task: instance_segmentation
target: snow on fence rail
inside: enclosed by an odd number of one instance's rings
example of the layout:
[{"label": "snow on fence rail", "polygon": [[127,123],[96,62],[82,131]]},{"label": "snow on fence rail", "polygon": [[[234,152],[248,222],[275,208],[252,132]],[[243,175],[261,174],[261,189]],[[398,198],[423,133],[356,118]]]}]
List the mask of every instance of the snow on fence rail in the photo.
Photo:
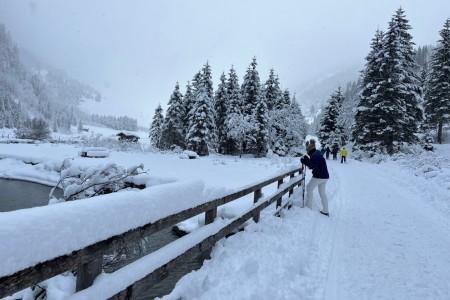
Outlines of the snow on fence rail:
[{"label": "snow on fence rail", "polygon": [[[203,197],[204,184],[200,181],[189,181],[173,183],[157,186],[136,192],[123,192],[53,205],[4,213],[0,214],[0,255],[4,258],[0,265],[0,298],[4,297],[71,269],[78,268],[77,281],[77,292],[69,299],[130,299],[132,295],[137,295],[145,288],[164,279],[171,271],[189,259],[209,249],[218,241],[252,218],[257,222],[261,211],[276,201],[277,207],[281,206],[282,196],[286,193],[292,194],[293,189],[301,184],[302,178],[294,175],[301,170],[297,168],[288,172],[240,189],[232,193],[210,201]],[[180,239],[110,274],[101,274],[101,262],[103,255],[131,243],[140,241],[144,237],[197,215],[205,212],[205,225]],[[230,220],[215,220],[219,206],[238,199],[254,192],[254,205],[240,216]],[[262,197],[262,188],[278,181],[278,190],[271,197]],[[285,183],[283,179],[289,176],[290,180]]]}]

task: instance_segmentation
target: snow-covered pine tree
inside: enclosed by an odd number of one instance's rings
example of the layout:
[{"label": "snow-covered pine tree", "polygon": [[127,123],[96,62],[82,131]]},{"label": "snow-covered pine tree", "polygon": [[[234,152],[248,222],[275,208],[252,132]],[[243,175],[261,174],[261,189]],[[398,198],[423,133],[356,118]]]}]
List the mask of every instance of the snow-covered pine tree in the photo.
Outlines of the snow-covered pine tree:
[{"label": "snow-covered pine tree", "polygon": [[280,156],[284,156],[288,155],[289,151],[288,147],[286,144],[286,129],[288,125],[289,120],[288,119],[289,116],[287,108],[283,109],[278,109],[274,108],[271,112],[270,110],[269,125],[268,142],[271,149],[274,153]]},{"label": "snow-covered pine tree", "polygon": [[282,156],[286,156],[290,155],[295,156],[300,154],[304,139],[306,138],[308,127],[299,105],[294,96],[290,105],[281,109],[274,109],[271,113],[271,125],[270,130],[272,151],[278,155]]},{"label": "snow-covered pine tree", "polygon": [[438,46],[432,56],[430,77],[428,83],[428,87],[425,99],[425,103],[426,123],[432,128],[437,128],[437,141],[442,144],[442,134],[443,124],[450,122],[450,19],[446,19],[443,29],[439,33],[441,38],[438,42]]},{"label": "snow-covered pine tree", "polygon": [[343,93],[344,100],[343,101],[340,114],[338,118],[337,124],[343,131],[343,138],[346,142],[350,139],[352,132],[352,126],[354,122],[355,118],[355,112],[354,108],[358,102],[358,96],[360,92],[360,88],[361,84],[359,79],[358,81],[348,82],[345,90]]},{"label": "snow-covered pine tree", "polygon": [[285,139],[285,143],[287,147],[288,151],[288,155],[295,156],[301,155],[301,151],[303,146],[303,142],[306,138],[308,129],[306,121],[299,105],[295,98],[295,93],[288,109],[288,113]]},{"label": "snow-covered pine tree", "polygon": [[425,63],[421,68],[420,70],[419,77],[420,86],[422,90],[423,95],[425,101],[425,95],[427,94],[428,88],[429,77],[430,73],[430,69],[428,63]]},{"label": "snow-covered pine tree", "polygon": [[367,152],[375,152],[381,149],[382,133],[385,126],[383,119],[384,111],[383,106],[380,105],[384,100],[381,93],[378,92],[378,84],[382,79],[380,71],[383,52],[383,31],[377,30],[371,44],[371,50],[366,58],[366,64],[361,76],[361,90],[357,104],[355,115],[355,119],[352,130],[352,135],[355,142],[354,146],[354,150],[361,150]]},{"label": "snow-covered pine tree", "polygon": [[161,148],[160,145],[162,132],[162,128],[164,120],[163,111],[160,104],[159,104],[155,111],[149,132],[149,137],[152,145],[157,148]]},{"label": "snow-covered pine tree", "polygon": [[254,140],[252,133],[256,131],[256,126],[252,120],[251,116],[246,116],[242,113],[236,111],[232,111],[228,116],[227,121],[228,135],[233,142],[234,142],[236,147],[239,152],[240,158],[244,151],[244,147],[246,143]]},{"label": "snow-covered pine tree", "polygon": [[208,89],[205,81],[201,81],[196,90],[196,100],[193,108],[191,111],[190,127],[186,137],[187,148],[190,150],[195,151],[198,155],[203,156],[209,155],[209,146],[211,143],[210,139],[211,135],[210,129],[213,127],[214,119],[211,108],[212,102],[210,98],[209,99]]},{"label": "snow-covered pine tree", "polygon": [[265,98],[262,94],[256,105],[254,112],[254,119],[256,127],[256,131],[254,135],[254,142],[250,144],[252,152],[254,153],[255,157],[264,157],[267,153],[268,147],[267,149],[268,143],[268,110]]},{"label": "snow-covered pine tree", "polygon": [[160,145],[161,149],[170,149],[174,145],[184,148],[185,147],[183,131],[185,110],[183,104],[183,96],[179,90],[179,86],[178,81],[168,103],[168,109],[167,109],[162,128],[162,132],[160,141]]},{"label": "snow-covered pine tree", "polygon": [[199,88],[199,86],[202,80],[202,73],[200,69],[194,76],[192,80],[192,86],[191,90],[192,96],[188,97],[192,99],[189,102],[185,102],[186,117],[185,124],[185,139],[190,128],[191,127],[190,120],[192,119],[192,115],[193,111],[192,110],[196,100],[196,95]]},{"label": "snow-covered pine tree", "polygon": [[81,119],[79,120],[78,121],[77,129],[78,133],[84,132],[83,131],[83,123]]},{"label": "snow-covered pine tree", "polygon": [[227,144],[225,152],[228,154],[233,154],[237,152],[240,148],[239,134],[231,131],[240,126],[235,126],[231,124],[238,122],[235,120],[243,120],[243,110],[242,97],[240,89],[238,77],[232,65],[231,67],[226,85],[226,89],[228,94],[228,105],[226,118],[225,123],[226,124],[228,133],[227,134]]},{"label": "snow-covered pine tree", "polygon": [[214,103],[215,100],[214,97],[213,85],[211,71],[208,61],[204,66],[202,70],[202,83],[205,90],[207,94],[207,99],[209,99],[209,103],[207,104],[208,112],[208,117],[207,115],[209,135],[208,139],[208,148],[217,151],[218,149],[218,137],[216,125],[215,121],[216,117],[216,113]]},{"label": "snow-covered pine tree", "polygon": [[189,123],[190,113],[194,105],[195,101],[195,95],[192,87],[189,81],[188,82],[186,86],[186,91],[183,99],[183,103],[185,114],[184,119],[183,134],[185,137],[189,128]]},{"label": "snow-covered pine tree", "polygon": [[208,93],[208,96],[211,100],[212,102],[214,99],[214,95],[212,77],[212,73],[211,68],[208,62],[206,62],[206,63],[202,69],[202,80],[207,93]]},{"label": "snow-covered pine tree", "polygon": [[267,105],[268,110],[271,111],[280,100],[282,96],[282,92],[280,88],[278,76],[275,76],[273,67],[270,71],[269,77],[264,86],[264,90],[263,92],[266,99]]},{"label": "snow-covered pine tree", "polygon": [[337,90],[332,94],[324,110],[324,114],[320,122],[321,126],[317,135],[320,141],[323,148],[327,145],[331,145],[337,143],[338,145],[342,144],[342,128],[339,127],[338,123],[338,119],[341,112],[342,102],[343,104],[344,99],[340,85]]},{"label": "snow-covered pine tree", "polygon": [[288,89],[283,92],[279,91],[281,93],[274,105],[274,107],[270,114],[269,124],[270,124],[269,140],[273,152],[280,156],[284,156],[288,155],[289,151],[289,147],[286,143],[286,138],[288,123],[289,113],[289,109],[291,104],[290,93]]},{"label": "snow-covered pine tree", "polygon": [[386,150],[390,154],[394,153],[402,143],[413,143],[418,141],[416,134],[423,119],[423,113],[421,103],[422,99],[418,76],[413,72],[418,69],[413,59],[414,54],[412,38],[408,31],[411,27],[405,17],[403,9],[399,8],[391,20],[387,31],[383,38],[383,45],[381,59],[381,80],[378,84],[377,93],[380,93],[383,100],[380,104],[383,111],[381,118],[384,125],[379,136],[382,138],[381,144]]},{"label": "snow-covered pine tree", "polygon": [[214,101],[215,109],[215,122],[217,129],[218,152],[222,154],[226,154],[227,145],[228,143],[227,128],[225,123],[227,116],[227,111],[229,103],[228,102],[228,94],[226,86],[226,77],[224,73],[220,76],[220,82],[216,91],[215,96],[215,103]]},{"label": "snow-covered pine tree", "polygon": [[[244,77],[244,81],[241,87],[243,106],[244,117],[246,118],[246,121],[255,124],[255,131],[251,133],[249,142],[246,141],[244,145],[244,150],[249,153],[255,153],[259,151],[260,146],[256,144],[258,138],[260,139],[258,131],[262,125],[266,128],[267,121],[265,121],[265,124],[261,123],[264,118],[261,116],[259,120],[255,120],[258,114],[263,114],[262,109],[263,111],[264,107],[260,102],[262,101],[265,102],[264,95],[263,96],[259,75],[257,69],[256,70],[257,64],[255,56],[252,62],[249,67]],[[256,108],[259,103],[259,108],[260,112],[256,113]],[[267,105],[265,105],[265,108],[267,112]]]},{"label": "snow-covered pine tree", "polygon": [[278,103],[276,108],[279,109],[289,108],[291,105],[291,98],[290,93],[288,89],[285,89],[281,98],[280,97],[280,102]]},{"label": "snow-covered pine tree", "polygon": [[244,115],[249,116],[247,115],[252,115],[259,101],[262,96],[261,85],[259,76],[258,72],[256,68],[257,66],[256,57],[254,57],[252,62],[248,68],[246,73],[244,77],[244,81],[241,88],[242,96],[243,103]]}]

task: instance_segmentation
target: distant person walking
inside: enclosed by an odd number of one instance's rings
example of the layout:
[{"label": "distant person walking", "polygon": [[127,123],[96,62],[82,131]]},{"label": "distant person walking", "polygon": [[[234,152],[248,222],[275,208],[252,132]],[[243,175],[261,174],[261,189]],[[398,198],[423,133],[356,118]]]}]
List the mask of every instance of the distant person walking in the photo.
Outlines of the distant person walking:
[{"label": "distant person walking", "polygon": [[340,155],[341,153],[341,163],[345,163],[346,161],[347,151],[344,146],[343,149],[342,148]]},{"label": "distant person walking", "polygon": [[328,145],[325,147],[325,153],[327,161],[329,158],[330,153],[331,151]]},{"label": "distant person walking", "polygon": [[312,209],[313,190],[318,186],[318,189],[322,204],[322,210],[319,212],[324,215],[329,216],[328,201],[325,190],[327,181],[328,181],[329,177],[326,161],[321,151],[316,150],[315,143],[310,143],[306,148],[309,158],[306,154],[300,161],[310,169],[312,169],[312,177],[306,187],[307,194],[306,197],[306,206]]},{"label": "distant person walking", "polygon": [[338,150],[339,148],[337,144],[333,144],[332,146],[331,153],[332,151],[333,160],[337,160],[337,156]]}]

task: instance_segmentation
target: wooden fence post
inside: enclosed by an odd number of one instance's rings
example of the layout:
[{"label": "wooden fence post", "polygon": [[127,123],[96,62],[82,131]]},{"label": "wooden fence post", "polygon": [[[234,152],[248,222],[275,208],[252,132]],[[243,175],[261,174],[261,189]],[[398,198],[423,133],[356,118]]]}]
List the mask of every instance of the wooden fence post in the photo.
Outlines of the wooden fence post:
[{"label": "wooden fence post", "polygon": [[[255,204],[258,200],[258,199],[262,197],[262,193],[261,189],[257,189],[254,193],[254,202]],[[260,216],[259,211],[257,214],[253,216],[253,219],[255,223],[258,223],[259,221]]]},{"label": "wooden fence post", "polygon": [[[289,192],[289,197],[293,194],[293,190],[292,188]],[[296,175],[292,174],[291,173],[290,178],[294,178],[294,176]]]},{"label": "wooden fence post", "polygon": [[213,209],[205,212],[205,225],[213,223],[215,219],[217,216],[217,207],[216,207]]},{"label": "wooden fence post", "polygon": [[[276,207],[276,208],[280,207],[282,203],[282,198],[281,196],[278,200],[277,198]],[[279,179],[281,180],[278,180],[278,183],[277,188],[279,188],[283,183],[283,179]]]},{"label": "wooden fence post", "polygon": [[102,269],[103,255],[101,255],[101,256],[87,263],[80,265],[79,265],[77,273],[76,292],[80,291],[89,287],[92,285],[96,277],[102,273]]}]

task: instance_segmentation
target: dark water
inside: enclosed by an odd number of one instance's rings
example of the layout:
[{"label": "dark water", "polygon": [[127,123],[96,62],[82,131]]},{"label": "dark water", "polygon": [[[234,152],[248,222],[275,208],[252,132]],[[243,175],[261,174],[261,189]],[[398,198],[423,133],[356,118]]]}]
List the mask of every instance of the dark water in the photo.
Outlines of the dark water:
[{"label": "dark water", "polygon": [[[188,261],[178,269],[174,271],[166,278],[159,283],[154,285],[150,287],[144,292],[134,299],[139,300],[148,300],[153,299],[157,297],[161,297],[170,293],[173,289],[178,281],[185,275],[189,273],[193,270],[199,269],[202,265],[204,260],[209,258],[209,251],[208,253],[204,253],[200,256]],[[150,239],[152,243],[151,249],[147,252],[150,253],[177,239],[178,237],[171,233],[171,228],[167,228],[152,235]]]},{"label": "dark water", "polygon": [[[144,247],[131,246],[126,249],[123,249],[122,253],[126,254],[126,258],[115,263],[107,262],[104,270],[106,273],[110,273],[121,268],[121,267],[133,262],[142,257],[159,249],[173,241],[179,238],[171,232],[171,228],[167,228],[155,233],[143,240]],[[202,265],[204,260],[209,258],[209,250],[208,253],[204,253],[198,257],[184,263],[181,267],[174,271],[166,278],[160,282],[154,285],[149,287],[139,295],[133,297],[133,299],[140,300],[147,300],[154,299],[157,297],[161,297],[170,293],[181,278],[193,270],[199,269]]]},{"label": "dark water", "polygon": [[[17,180],[0,179],[0,212],[4,212],[33,207],[47,205],[49,200],[49,194],[52,188],[45,185],[25,181]],[[60,197],[62,193],[61,189],[54,192],[56,197]]]},{"label": "dark water", "polygon": [[[44,185],[25,181],[16,180],[0,179],[0,212],[4,212],[39,206],[44,206],[48,204],[49,194],[52,188]],[[187,262],[177,270],[173,272],[165,279],[159,283],[154,285],[135,299],[140,300],[146,300],[153,299],[157,297],[161,297],[170,293],[180,278],[192,271],[198,269],[202,266],[203,260],[209,258],[209,253],[206,253],[200,257],[195,258]],[[124,265],[136,260],[144,255],[151,253],[177,239],[178,237],[171,232],[171,228],[168,228],[156,233],[147,238],[144,248],[140,247],[136,252],[136,248],[132,249],[127,249],[127,259],[115,264],[110,265],[105,271],[112,272]],[[62,190],[56,190],[54,194],[57,198],[62,196]]]}]

